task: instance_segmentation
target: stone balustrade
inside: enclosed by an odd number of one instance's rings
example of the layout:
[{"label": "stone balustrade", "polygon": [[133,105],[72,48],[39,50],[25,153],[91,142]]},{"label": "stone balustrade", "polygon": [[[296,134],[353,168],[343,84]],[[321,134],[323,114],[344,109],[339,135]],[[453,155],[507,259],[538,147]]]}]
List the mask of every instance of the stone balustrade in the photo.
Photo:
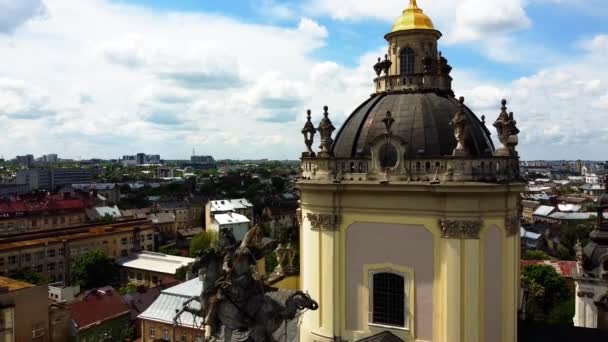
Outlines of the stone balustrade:
[{"label": "stone balustrade", "polygon": [[382,168],[370,158],[349,159],[329,158],[302,158],[301,171],[301,179],[308,180],[338,182],[347,181],[414,181],[437,182],[503,182],[520,180],[519,167],[519,160],[515,157],[502,157],[498,156],[485,158],[469,157],[448,156],[439,158],[417,158],[400,160],[396,167],[386,169]]}]

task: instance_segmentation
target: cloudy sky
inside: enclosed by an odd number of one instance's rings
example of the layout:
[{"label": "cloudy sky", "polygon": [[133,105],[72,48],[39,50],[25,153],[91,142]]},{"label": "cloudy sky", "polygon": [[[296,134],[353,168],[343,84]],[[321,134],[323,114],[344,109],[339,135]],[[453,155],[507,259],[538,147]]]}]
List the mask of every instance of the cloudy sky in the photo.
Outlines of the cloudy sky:
[{"label": "cloudy sky", "polygon": [[[15,155],[57,153],[66,158],[114,157],[141,152],[160,155],[164,158],[187,158],[195,148],[198,154],[210,154],[218,158],[257,158],[296,159],[304,148],[300,132],[307,108],[313,109],[315,123],[320,119],[323,105],[328,105],[336,127],[373,91],[373,63],[386,49],[383,37],[409,0],[178,0],[0,0],[0,156],[12,159]],[[417,0],[444,35],[439,44],[452,66],[456,94],[466,96],[469,107],[491,120],[498,115],[501,98],[507,98],[521,128],[520,153],[524,159],[607,159],[608,124],[608,0]]]}]

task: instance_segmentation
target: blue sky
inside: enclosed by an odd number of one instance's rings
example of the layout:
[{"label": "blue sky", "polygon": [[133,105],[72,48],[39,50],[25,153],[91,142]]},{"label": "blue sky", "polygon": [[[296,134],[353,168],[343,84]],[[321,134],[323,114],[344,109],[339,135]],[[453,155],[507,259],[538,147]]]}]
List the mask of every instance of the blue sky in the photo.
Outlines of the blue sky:
[{"label": "blue sky", "polygon": [[[1,155],[57,153],[71,159],[79,156],[108,158],[140,152],[160,154],[165,158],[186,158],[192,149],[221,158],[297,158],[303,145],[299,134],[306,109],[311,108],[317,121],[323,105],[329,105],[333,121],[338,125],[372,92],[373,62],[386,48],[383,37],[409,0],[305,0],[297,1],[263,0],[212,1],[208,0],[85,0],[9,0],[0,3],[0,51],[5,61],[0,67],[0,119],[8,133],[0,137]],[[444,35],[439,46],[453,67],[454,89],[478,115],[497,116],[501,97],[507,97],[522,129],[520,148],[523,159],[608,159],[602,151],[608,131],[604,126],[608,111],[608,71],[604,66],[608,56],[608,0],[418,0],[418,4],[434,21],[436,26]]]}]

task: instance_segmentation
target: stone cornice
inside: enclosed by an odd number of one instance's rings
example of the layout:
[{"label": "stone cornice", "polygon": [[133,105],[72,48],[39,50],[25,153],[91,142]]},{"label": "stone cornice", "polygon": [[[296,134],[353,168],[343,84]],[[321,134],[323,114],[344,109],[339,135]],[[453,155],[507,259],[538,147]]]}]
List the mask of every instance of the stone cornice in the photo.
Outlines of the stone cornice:
[{"label": "stone cornice", "polygon": [[338,215],[330,214],[320,214],[308,213],[307,218],[311,225],[311,229],[315,231],[333,231],[337,230],[338,225],[339,217]]},{"label": "stone cornice", "polygon": [[440,219],[440,225],[441,229],[443,238],[454,239],[479,239],[479,234],[482,228],[483,222],[479,220],[456,220]]}]

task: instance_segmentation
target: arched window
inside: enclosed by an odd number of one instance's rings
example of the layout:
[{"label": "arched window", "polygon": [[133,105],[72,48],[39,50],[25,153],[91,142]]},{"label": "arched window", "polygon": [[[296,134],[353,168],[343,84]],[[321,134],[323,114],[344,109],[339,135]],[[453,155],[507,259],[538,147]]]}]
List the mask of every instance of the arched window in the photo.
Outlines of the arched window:
[{"label": "arched window", "polygon": [[404,276],[393,273],[384,272],[373,274],[371,287],[372,297],[371,310],[372,308],[371,319],[371,323],[376,324],[388,325],[402,327],[406,327],[406,319],[407,315],[406,308],[406,293],[405,280]]},{"label": "arched window", "polygon": [[413,75],[415,72],[415,54],[413,49],[407,47],[402,50],[400,56],[400,72],[402,76],[407,75]]}]

